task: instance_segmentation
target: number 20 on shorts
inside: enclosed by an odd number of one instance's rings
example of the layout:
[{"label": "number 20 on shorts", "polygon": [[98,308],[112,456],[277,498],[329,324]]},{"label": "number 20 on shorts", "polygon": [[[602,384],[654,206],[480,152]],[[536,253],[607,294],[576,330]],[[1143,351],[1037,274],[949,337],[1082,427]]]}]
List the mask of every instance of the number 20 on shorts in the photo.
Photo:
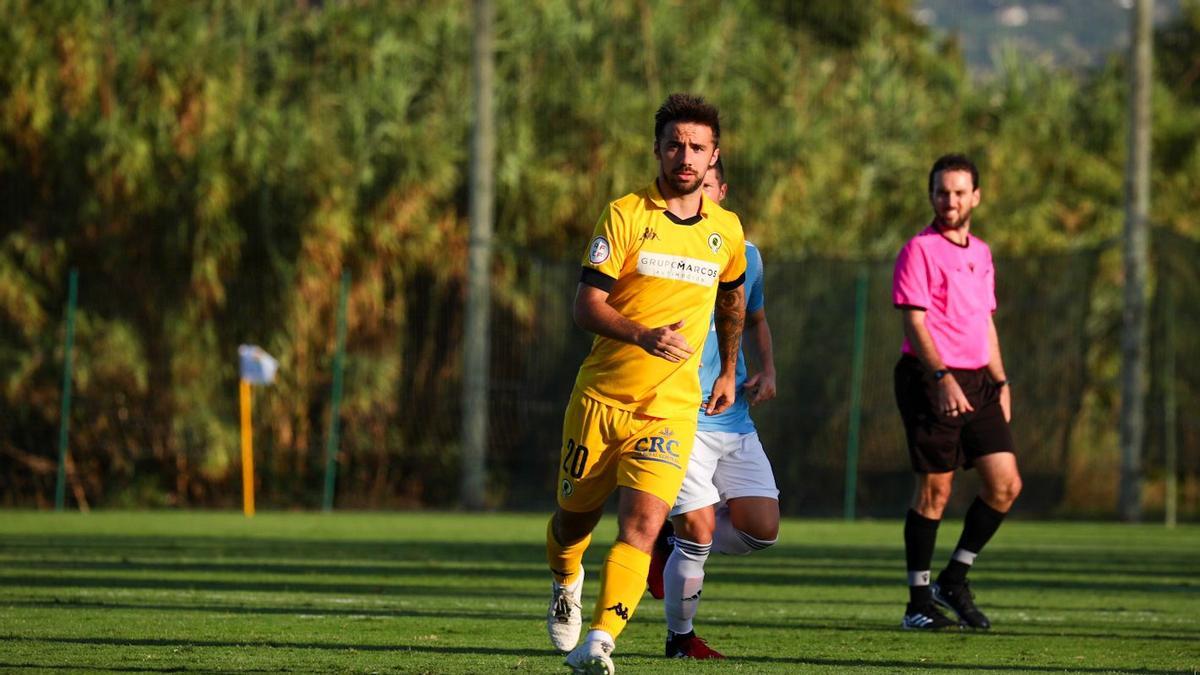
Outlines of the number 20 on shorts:
[{"label": "number 20 on shorts", "polygon": [[587,447],[582,445],[577,445],[573,439],[568,439],[567,446],[563,466],[564,471],[570,476],[577,479],[582,476],[586,467],[589,452]]}]

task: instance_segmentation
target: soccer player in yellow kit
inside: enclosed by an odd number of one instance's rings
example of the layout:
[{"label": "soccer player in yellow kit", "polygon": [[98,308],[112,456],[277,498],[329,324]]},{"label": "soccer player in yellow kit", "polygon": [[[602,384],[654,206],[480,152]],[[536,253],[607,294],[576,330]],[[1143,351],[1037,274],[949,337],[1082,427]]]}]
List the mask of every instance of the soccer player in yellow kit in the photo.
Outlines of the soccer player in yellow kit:
[{"label": "soccer player in yellow kit", "polygon": [[[643,593],[654,539],[682,483],[696,428],[695,410],[701,403],[698,362],[714,308],[722,367],[708,404],[709,413],[721,413],[733,403],[737,351],[744,320],[743,280],[746,266],[744,236],[738,217],[702,195],[702,179],[719,157],[719,117],[716,108],[697,96],[673,93],[655,113],[655,154],[660,168],[653,184],[610,203],[600,218],[586,252],[574,306],[575,323],[597,335],[581,368],[565,414],[557,490],[558,505],[547,530],[547,560],[554,577],[547,624],[553,646],[568,653],[567,664],[577,673],[612,673],[614,641],[631,617]],[[615,488],[618,493],[618,537],[603,564],[600,591],[587,637],[579,643],[582,620],[583,557],[606,500]]]}]

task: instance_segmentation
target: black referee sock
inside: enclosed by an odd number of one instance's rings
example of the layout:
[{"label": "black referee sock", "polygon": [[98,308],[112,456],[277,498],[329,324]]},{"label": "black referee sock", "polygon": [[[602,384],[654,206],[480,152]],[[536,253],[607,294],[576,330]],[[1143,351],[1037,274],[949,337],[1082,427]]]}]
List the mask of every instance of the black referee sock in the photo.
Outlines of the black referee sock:
[{"label": "black referee sock", "polygon": [[906,559],[909,581],[910,603],[914,605],[928,604],[932,599],[930,588],[930,571],[936,540],[937,531],[940,521],[923,517],[911,508],[907,513],[904,530]]},{"label": "black referee sock", "polygon": [[968,509],[964,521],[963,531],[950,561],[945,569],[939,574],[938,581],[940,585],[953,586],[960,585],[964,582],[976,556],[993,536],[1001,525],[1006,515],[988,506],[980,497],[976,497]]}]

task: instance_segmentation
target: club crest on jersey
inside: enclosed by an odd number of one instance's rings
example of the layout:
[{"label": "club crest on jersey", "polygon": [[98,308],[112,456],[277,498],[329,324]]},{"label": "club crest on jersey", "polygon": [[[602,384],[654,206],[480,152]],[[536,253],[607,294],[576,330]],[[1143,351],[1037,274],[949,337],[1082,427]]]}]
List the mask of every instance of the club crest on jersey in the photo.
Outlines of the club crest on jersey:
[{"label": "club crest on jersey", "polygon": [[570,480],[567,479],[563,479],[561,485],[561,492],[564,497],[570,497],[573,493],[573,486]]},{"label": "club crest on jersey", "polygon": [[723,239],[720,234],[714,232],[709,235],[707,242],[713,253],[718,253],[723,243]]},{"label": "club crest on jersey", "polygon": [[593,264],[601,264],[609,259],[611,250],[609,243],[605,237],[601,236],[596,236],[589,245],[589,261]]}]

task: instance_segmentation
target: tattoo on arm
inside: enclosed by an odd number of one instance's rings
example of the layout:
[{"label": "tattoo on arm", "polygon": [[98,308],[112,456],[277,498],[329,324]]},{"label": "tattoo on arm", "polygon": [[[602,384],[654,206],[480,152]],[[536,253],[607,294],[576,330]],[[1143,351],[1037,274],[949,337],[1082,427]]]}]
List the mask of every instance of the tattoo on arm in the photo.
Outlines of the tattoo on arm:
[{"label": "tattoo on arm", "polygon": [[745,305],[743,301],[743,287],[727,291],[718,291],[715,309],[715,326],[718,339],[718,348],[723,367],[733,368],[736,364],[739,345],[745,321]]}]

